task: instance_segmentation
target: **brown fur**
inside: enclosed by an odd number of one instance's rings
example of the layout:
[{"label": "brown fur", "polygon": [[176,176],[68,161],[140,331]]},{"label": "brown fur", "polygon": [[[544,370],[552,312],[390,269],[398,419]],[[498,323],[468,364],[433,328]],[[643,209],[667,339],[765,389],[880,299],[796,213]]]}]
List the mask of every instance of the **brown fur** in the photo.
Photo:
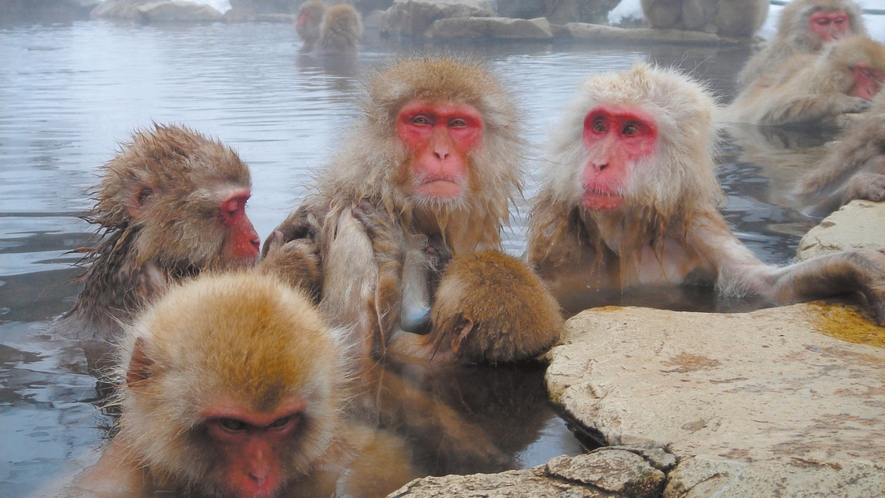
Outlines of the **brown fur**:
[{"label": "brown fur", "polygon": [[[639,64],[625,73],[593,76],[581,86],[579,98],[571,105],[562,129],[554,137],[549,170],[530,214],[528,258],[560,299],[579,294],[685,284],[715,285],[720,294],[730,296],[757,295],[777,304],[819,298],[849,292],[862,293],[872,308],[879,323],[885,322],[885,256],[873,251],[852,251],[820,257],[781,268],[765,265],[732,234],[715,203],[722,193],[713,174],[715,166],[711,153],[717,135],[710,119],[715,107],[708,93],[696,83],[679,74]],[[583,207],[580,175],[595,151],[584,146],[582,138],[585,114],[600,104],[632,107],[651,115],[660,130],[655,155],[631,168],[631,177],[620,193],[625,203],[609,211],[591,211]]]},{"label": "brown fur", "polygon": [[[81,263],[87,270],[81,278],[85,285],[74,307],[57,326],[62,334],[80,339],[107,339],[119,334],[119,321],[126,322],[138,310],[163,291],[168,285],[206,269],[219,270],[246,264],[225,259],[228,231],[217,219],[219,204],[226,192],[250,187],[250,171],[233,150],[192,130],[179,126],[155,125],[153,129],[138,131],[112,160],[103,166],[103,178],[94,193],[96,203],[85,219],[99,227],[102,239],[95,247],[83,249],[86,255]],[[136,206],[134,199],[142,199],[143,207]],[[135,210],[141,212],[137,220],[131,213]]]},{"label": "brown fur", "polygon": [[642,0],[641,4],[645,18],[653,29],[680,29],[709,32],[728,37],[749,37],[754,35],[765,21],[769,8],[769,0]]},{"label": "brown fur", "polygon": [[170,290],[129,329],[120,349],[119,371],[121,417],[120,430],[98,464],[75,482],[75,488],[88,491],[113,490],[112,496],[127,496],[164,490],[208,496],[228,496],[217,486],[218,451],[206,437],[198,412],[227,396],[254,413],[270,413],[293,395],[307,402],[297,432],[289,443],[289,460],[283,464],[289,481],[285,496],[330,496],[335,490],[336,482],[356,457],[373,458],[374,469],[358,467],[349,477],[356,496],[383,496],[414,477],[402,443],[395,438],[360,427],[348,429],[341,419],[347,370],[335,339],[316,309],[304,295],[272,277],[249,271],[232,274],[202,276]]},{"label": "brown fur", "polygon": [[861,98],[848,95],[854,85],[854,68],[862,63],[881,74],[885,74],[885,47],[869,38],[858,36],[850,36],[830,45],[819,55],[797,55],[779,69],[759,78],[739,95],[726,112],[728,120],[763,125],[776,125],[811,122],[818,124],[834,124],[836,118],[845,113],[859,112],[868,108],[870,103]]},{"label": "brown fur", "polygon": [[[321,0],[309,0],[302,4],[299,10],[299,21],[296,21],[296,31],[303,43],[302,50],[307,51],[312,50],[319,39],[321,35],[321,27],[324,14],[326,11],[326,6]],[[304,15],[308,16],[302,22],[301,19]]]},{"label": "brown fur", "polygon": [[323,16],[322,23],[320,29],[319,47],[321,51],[329,53],[348,52],[355,52],[361,35],[363,31],[360,15],[353,6],[346,4],[340,4],[328,8]]},{"label": "brown fur", "polygon": [[808,204],[820,204],[820,209],[815,209],[814,213],[822,216],[853,199],[864,199],[876,201],[885,200],[885,129],[885,93],[880,92],[873,101],[873,107],[866,112],[864,118],[853,125],[839,141],[831,148],[829,153],[808,173],[801,178],[795,190],[796,194]]},{"label": "brown fur", "polygon": [[465,363],[508,363],[532,358],[548,350],[558,339],[564,328],[564,322],[557,302],[537,275],[522,261],[496,251],[486,251],[478,253],[461,255],[448,264],[436,294],[432,310],[433,331],[426,337],[427,352],[432,354],[438,344],[443,348],[451,348],[456,360]]},{"label": "brown fur", "polygon": [[774,39],[770,40],[765,47],[748,61],[738,76],[738,87],[744,90],[758,78],[777,70],[786,61],[800,54],[817,54],[823,47],[823,41],[810,30],[809,23],[811,16],[817,11],[844,11],[849,17],[851,29],[850,34],[867,35],[860,6],[852,0],[792,0],[783,9],[778,20],[778,31]]}]

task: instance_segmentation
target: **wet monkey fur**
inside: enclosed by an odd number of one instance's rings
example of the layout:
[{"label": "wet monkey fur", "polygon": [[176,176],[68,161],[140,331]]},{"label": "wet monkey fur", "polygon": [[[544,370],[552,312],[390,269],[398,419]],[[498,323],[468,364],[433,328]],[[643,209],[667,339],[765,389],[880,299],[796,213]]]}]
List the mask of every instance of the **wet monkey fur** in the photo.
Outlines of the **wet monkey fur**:
[{"label": "wet monkey fur", "polygon": [[553,135],[545,178],[530,212],[528,258],[558,297],[601,290],[623,291],[641,286],[714,285],[720,295],[736,297],[755,295],[777,305],[847,293],[862,294],[879,324],[885,323],[885,256],[875,251],[857,250],[822,256],[780,268],[764,264],[736,238],[717,209],[723,194],[715,177],[713,156],[716,134],[712,119],[717,107],[705,88],[676,71],[638,64],[630,71],[593,76],[583,83],[560,128]]},{"label": "wet monkey fur", "polygon": [[384,496],[415,477],[404,442],[389,434],[367,428],[344,418],[348,363],[331,330],[305,295],[267,274],[252,270],[218,275],[205,274],[172,289],[152,306],[129,328],[120,348],[117,377],[122,412],[117,433],[96,465],[75,479],[66,496],[132,497],[161,493],[199,497],[328,497],[341,490],[352,496]]},{"label": "wet monkey fur", "polygon": [[761,76],[767,75],[775,71],[786,61],[800,54],[818,54],[826,44],[849,35],[867,35],[860,6],[852,0],[792,0],[781,11],[778,20],[778,30],[776,36],[748,61],[738,76],[738,88],[744,89]]},{"label": "wet monkey fur", "polygon": [[183,126],[155,125],[149,129],[138,131],[113,159],[103,166],[101,181],[94,190],[95,204],[86,217],[87,221],[99,227],[101,238],[96,246],[80,250],[86,254],[81,264],[87,269],[81,278],[84,286],[73,309],[55,325],[62,335],[78,339],[103,341],[117,337],[120,332],[119,322],[128,322],[135,312],[165,291],[169,285],[205,270],[224,270],[253,265],[258,260],[260,240],[245,212],[246,203],[251,194],[251,181],[248,167],[231,148]]}]

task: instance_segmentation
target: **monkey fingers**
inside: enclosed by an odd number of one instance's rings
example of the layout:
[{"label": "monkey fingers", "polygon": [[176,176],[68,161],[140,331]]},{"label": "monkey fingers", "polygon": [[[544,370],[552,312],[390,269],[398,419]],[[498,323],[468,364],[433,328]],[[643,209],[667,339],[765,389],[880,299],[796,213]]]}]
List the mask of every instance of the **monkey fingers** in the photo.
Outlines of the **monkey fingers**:
[{"label": "monkey fingers", "polygon": [[879,202],[885,200],[885,175],[877,173],[871,173],[861,172],[852,177],[849,181],[843,204],[855,199],[861,199]]},{"label": "monkey fingers", "polygon": [[318,245],[319,243],[319,232],[318,228],[320,224],[319,220],[322,219],[329,209],[328,203],[311,203],[309,199],[285,219],[266,240],[262,251],[264,256],[266,256],[278,231],[281,236],[281,242],[285,243],[298,239],[306,239]]},{"label": "monkey fingers", "polygon": [[309,238],[297,238],[285,243],[282,231],[275,230],[265,243],[265,254],[258,266],[258,270],[268,274],[273,273],[282,277],[286,282],[295,287],[299,287],[306,291],[316,303],[321,295],[322,282],[321,264],[317,245]]}]

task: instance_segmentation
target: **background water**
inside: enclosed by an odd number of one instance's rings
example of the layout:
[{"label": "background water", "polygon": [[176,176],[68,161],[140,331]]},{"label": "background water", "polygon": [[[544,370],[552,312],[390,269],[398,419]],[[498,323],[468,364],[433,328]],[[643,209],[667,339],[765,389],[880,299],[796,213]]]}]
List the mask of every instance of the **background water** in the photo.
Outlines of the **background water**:
[{"label": "background water", "polygon": [[[602,46],[505,43],[486,47],[450,46],[409,46],[369,40],[361,50],[358,72],[331,70],[298,53],[300,46],[292,27],[285,24],[215,24],[191,26],[145,26],[94,21],[67,25],[0,28],[0,496],[24,496],[52,479],[61,478],[93,461],[111,420],[94,408],[94,379],[86,374],[82,350],[43,333],[48,321],[71,307],[78,289],[68,283],[74,275],[70,250],[88,243],[93,230],[78,217],[91,205],[85,191],[97,181],[97,167],[109,159],[133,130],[155,123],[183,123],[231,145],[252,168],[253,192],[247,211],[262,239],[295,207],[314,171],[320,167],[356,114],[355,98],[361,91],[359,75],[398,54],[430,52],[468,53],[487,61],[518,97],[530,143],[527,197],[531,197],[547,131],[555,124],[580,81],[591,72],[626,69],[640,59],[681,67],[709,84],[724,103],[733,98],[733,78],[750,53],[748,48],[710,49],[669,46]],[[793,257],[800,236],[815,223],[794,209],[786,193],[797,173],[819,154],[824,138],[807,133],[768,135],[750,127],[724,137],[720,176],[730,197],[722,209],[740,237],[766,262],[785,263]],[[560,453],[580,451],[560,420],[545,414],[531,431],[532,443],[512,449],[522,466],[537,465]],[[524,246],[525,205],[514,211],[506,249],[520,255]]]}]

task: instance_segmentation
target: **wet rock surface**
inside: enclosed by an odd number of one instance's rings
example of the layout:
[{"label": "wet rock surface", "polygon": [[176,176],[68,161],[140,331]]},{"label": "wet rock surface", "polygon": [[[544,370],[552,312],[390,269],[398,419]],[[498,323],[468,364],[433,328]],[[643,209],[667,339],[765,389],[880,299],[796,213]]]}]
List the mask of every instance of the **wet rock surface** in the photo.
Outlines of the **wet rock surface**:
[{"label": "wet rock surface", "polygon": [[707,46],[716,45],[730,45],[751,43],[753,40],[734,38],[725,38],[714,34],[695,31],[654,29],[646,28],[622,28],[611,26],[574,22],[570,22],[564,25],[572,39],[578,40],[616,42],[633,42],[694,44]]},{"label": "wet rock surface", "polygon": [[385,13],[385,20],[380,32],[388,35],[410,37],[417,37],[422,36],[434,22],[440,19],[475,17],[491,17],[495,14],[489,4],[472,0],[395,0],[393,4]]},{"label": "wet rock surface", "polygon": [[522,471],[512,471],[495,474],[479,474],[463,476],[428,477],[413,481],[389,496],[422,498],[455,496],[464,497],[524,497],[529,496],[542,498],[567,496],[572,497],[611,497],[626,496],[639,498],[659,496],[664,484],[665,472],[676,462],[670,455],[669,460],[664,452],[628,447],[605,447],[587,454],[574,457],[556,457],[546,464]]},{"label": "wet rock surface", "polygon": [[818,225],[812,229],[801,239],[798,249],[797,256],[801,261],[818,255],[850,249],[865,248],[885,252],[885,203],[879,203],[863,200],[856,200],[847,204],[827,217]]},{"label": "wet rock surface", "polygon": [[436,20],[426,33],[425,37],[438,40],[457,39],[477,40],[487,38],[534,40],[548,40],[554,37],[550,23],[544,18],[540,18],[528,20],[497,17],[471,17],[467,18],[452,18]]},{"label": "wet rock surface", "polygon": [[809,303],[742,314],[717,314],[678,312],[638,308],[604,308],[586,311],[569,320],[562,344],[551,350],[547,381],[551,397],[573,420],[595,432],[609,445],[639,444],[652,448],[666,448],[680,463],[667,473],[664,496],[883,496],[885,490],[885,401],[885,349],[846,342],[821,334],[842,326],[831,318],[843,306]]}]

